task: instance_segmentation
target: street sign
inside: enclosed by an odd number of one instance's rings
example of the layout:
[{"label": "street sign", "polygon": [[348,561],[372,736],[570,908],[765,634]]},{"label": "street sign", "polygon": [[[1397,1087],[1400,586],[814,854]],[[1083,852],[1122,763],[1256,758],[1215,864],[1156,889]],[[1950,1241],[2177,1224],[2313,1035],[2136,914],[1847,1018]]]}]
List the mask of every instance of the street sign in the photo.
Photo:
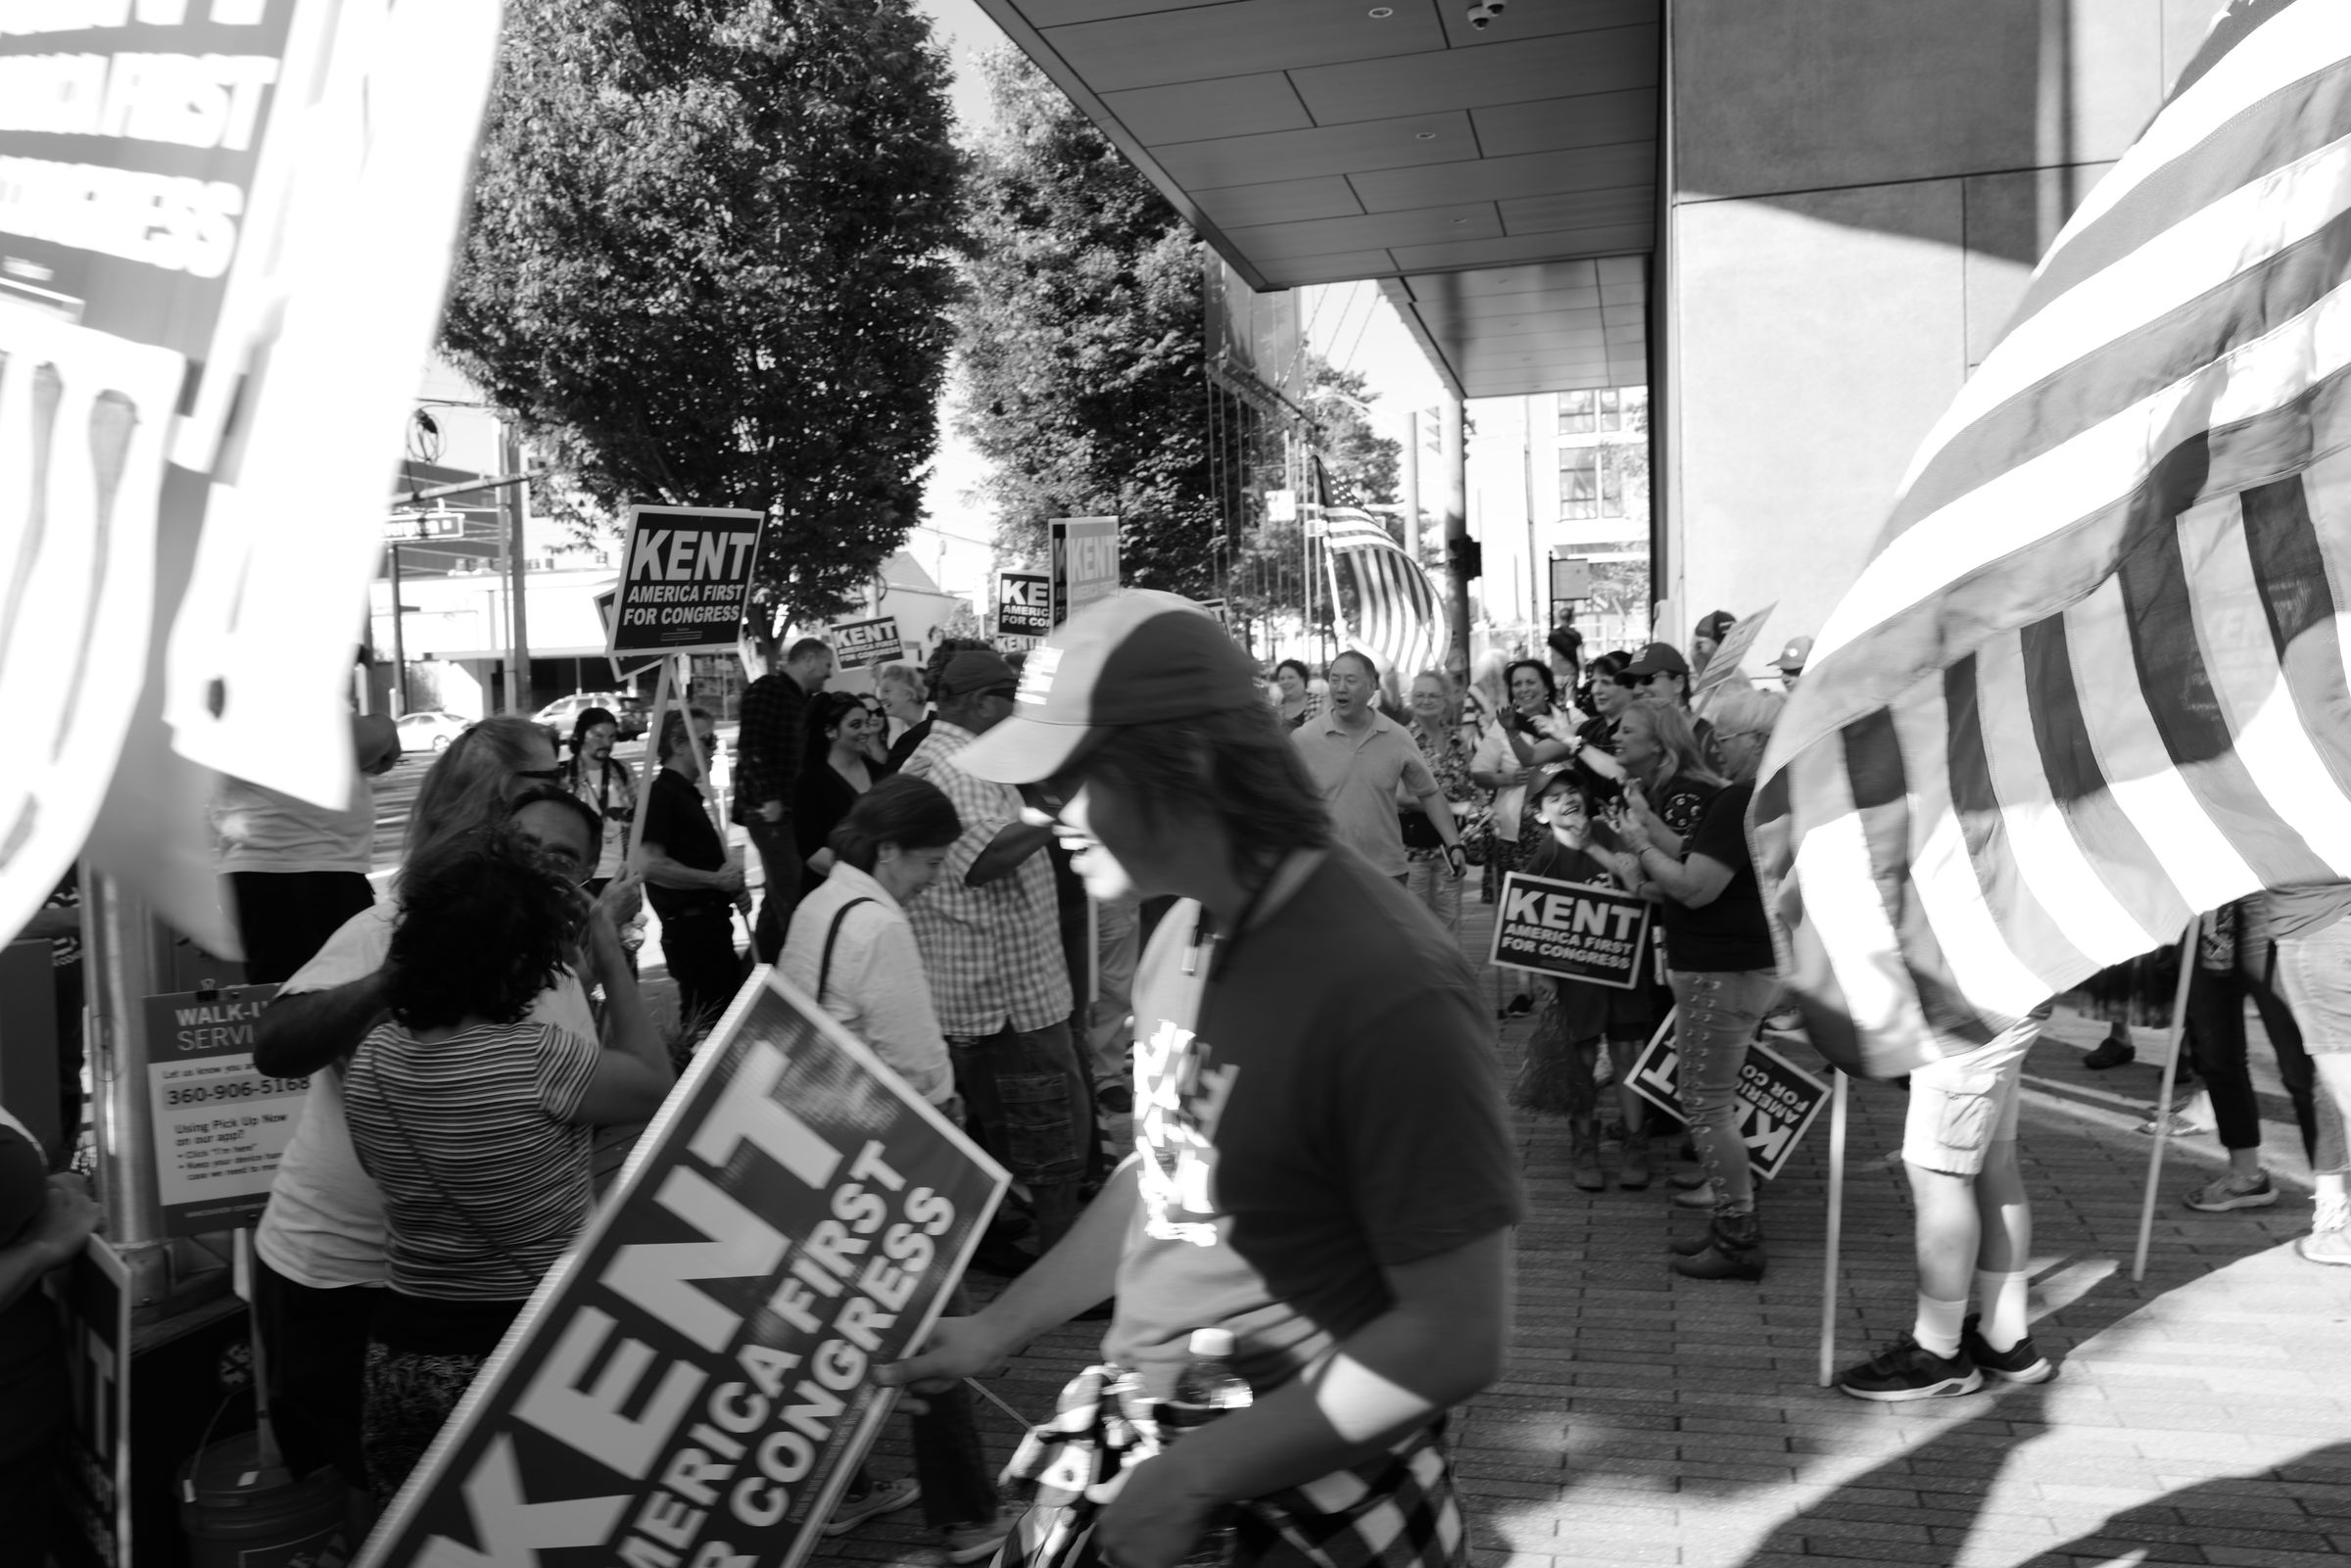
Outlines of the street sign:
[{"label": "street sign", "polygon": [[793,1568],[808,1555],[893,1398],[870,1376],[926,1335],[1009,1181],[1006,1173],[823,1010],[768,969],[745,986],[651,1124],[580,1241],[549,1274],[369,1541],[359,1568],[414,1568],[458,1563],[578,1562]]},{"label": "street sign", "polygon": [[1591,597],[1591,561],[1584,557],[1555,557],[1551,562],[1551,597],[1554,602],[1582,600]]},{"label": "street sign", "polygon": [[996,623],[999,637],[1041,639],[1050,634],[1053,624],[1049,575],[1040,573],[998,572]]},{"label": "street sign", "polygon": [[1051,624],[1057,628],[1071,613],[1117,591],[1119,584],[1120,544],[1118,518],[1112,517],[1049,519]]},{"label": "street sign", "polygon": [[[1761,1179],[1775,1179],[1829,1098],[1829,1087],[1759,1040],[1750,1045],[1739,1084],[1738,1127],[1753,1170]],[[1677,1117],[1684,1113],[1678,1099],[1678,1055],[1673,1034],[1673,1015],[1669,1014],[1628,1071],[1627,1082],[1643,1098]]]},{"label": "street sign", "polygon": [[900,660],[903,656],[903,647],[895,615],[870,619],[833,623],[830,629],[838,665],[843,671]]},{"label": "street sign", "polygon": [[1652,907],[1647,900],[1618,890],[1511,872],[1504,877],[1489,957],[1490,963],[1618,989],[1631,989],[1643,980]]},{"label": "street sign", "polygon": [[273,984],[153,995],[144,999],[153,1141],[152,1164],[163,1228],[167,1235],[196,1235],[226,1230],[256,1221],[265,1206],[276,1167],[300,1118],[309,1085],[307,1078],[268,1078],[255,1069],[252,1053],[260,1015],[277,991]]},{"label": "street sign", "polygon": [[736,649],[765,516],[756,510],[631,506],[625,540],[623,559],[607,651],[609,655],[731,651]]}]

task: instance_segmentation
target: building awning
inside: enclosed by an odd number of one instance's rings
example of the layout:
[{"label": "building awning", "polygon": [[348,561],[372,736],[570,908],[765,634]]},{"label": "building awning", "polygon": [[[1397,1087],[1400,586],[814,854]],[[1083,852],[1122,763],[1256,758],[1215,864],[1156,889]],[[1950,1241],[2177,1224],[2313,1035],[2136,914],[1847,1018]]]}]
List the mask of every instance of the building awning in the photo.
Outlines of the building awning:
[{"label": "building awning", "polygon": [[1491,397],[1647,381],[1647,265],[1657,215],[1660,0],[1513,0],[1481,30],[1463,0],[980,0],[986,11],[1256,288],[1377,279],[1439,369],[1465,397]]}]

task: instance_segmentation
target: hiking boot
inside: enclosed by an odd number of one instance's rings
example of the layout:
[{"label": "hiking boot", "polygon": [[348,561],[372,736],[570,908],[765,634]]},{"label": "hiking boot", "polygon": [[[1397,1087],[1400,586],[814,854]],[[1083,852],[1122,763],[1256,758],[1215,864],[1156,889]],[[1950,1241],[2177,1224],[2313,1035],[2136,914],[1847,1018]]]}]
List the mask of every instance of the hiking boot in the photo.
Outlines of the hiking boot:
[{"label": "hiking boot", "polygon": [[1693,1190],[1707,1185],[1709,1178],[1702,1171],[1680,1171],[1672,1173],[1668,1178],[1670,1183],[1675,1189],[1683,1191]]},{"label": "hiking boot", "polygon": [[2295,1243],[2297,1252],[2308,1260],[2327,1264],[2351,1265],[2351,1204],[2338,1197],[2320,1196],[2314,1214],[2312,1232]]},{"label": "hiking boot", "polygon": [[1849,1397],[1881,1402],[1900,1402],[1927,1399],[1959,1397],[1984,1388],[1984,1375],[1967,1356],[1964,1346],[1950,1357],[1939,1356],[1921,1347],[1906,1333],[1874,1357],[1839,1375],[1836,1387]]},{"label": "hiking boot", "polygon": [[1572,1157],[1571,1179],[1579,1191],[1594,1192],[1605,1190],[1607,1184],[1600,1160],[1597,1143],[1589,1139],[1581,1140]]},{"label": "hiking boot", "polygon": [[1677,1274],[1694,1279],[1758,1281],[1764,1276],[1766,1259],[1758,1216],[1750,1212],[1741,1213],[1717,1213],[1710,1228],[1707,1246],[1694,1255],[1676,1257],[1669,1265]]},{"label": "hiking boot", "polygon": [[943,1560],[948,1564],[961,1565],[971,1564],[993,1554],[1018,1525],[1019,1514],[1015,1509],[1000,1509],[992,1520],[943,1526],[935,1531]]},{"label": "hiking boot", "polygon": [[913,1477],[902,1477],[894,1480],[877,1481],[861,1493],[853,1491],[843,1496],[824,1528],[824,1534],[830,1537],[846,1534],[870,1519],[904,1508],[919,1500],[922,1489]]},{"label": "hiking boot", "polygon": [[[1697,1184],[1675,1194],[1671,1201],[1674,1206],[1689,1209],[1713,1209],[1717,1201],[1717,1195],[1712,1183],[1702,1176]],[[1673,1184],[1679,1188],[1685,1184],[1676,1176]]]},{"label": "hiking boot", "polygon": [[2275,1205],[2279,1196],[2266,1170],[2257,1173],[2250,1181],[2226,1173],[2186,1193],[2182,1201],[2191,1210],[2207,1212],[2219,1212]]},{"label": "hiking boot", "polygon": [[2085,1056],[2083,1066],[2092,1069],[2106,1069],[2135,1061],[2135,1044],[2111,1034]]},{"label": "hiking boot", "polygon": [[1622,1164],[1618,1178],[1618,1186],[1628,1190],[1644,1190],[1651,1184],[1653,1177],[1649,1141],[1645,1134],[1628,1134],[1623,1147]]},{"label": "hiking boot", "polygon": [[1980,1313],[1969,1313],[1963,1324],[1959,1354],[1983,1371],[2003,1382],[2034,1384],[2047,1381],[2056,1374],[2055,1364],[2039,1354],[2029,1334],[2004,1352],[1992,1350],[1979,1332]]}]

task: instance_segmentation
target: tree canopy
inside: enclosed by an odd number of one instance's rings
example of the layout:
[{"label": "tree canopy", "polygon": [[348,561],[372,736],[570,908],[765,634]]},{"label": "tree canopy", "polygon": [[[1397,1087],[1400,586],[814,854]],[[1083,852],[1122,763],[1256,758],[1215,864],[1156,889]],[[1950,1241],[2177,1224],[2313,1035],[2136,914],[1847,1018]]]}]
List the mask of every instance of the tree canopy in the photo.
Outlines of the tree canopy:
[{"label": "tree canopy", "polygon": [[935,450],[961,230],[961,158],[952,145],[947,68],[925,20],[901,0],[509,0],[499,74],[478,162],[472,220],[444,328],[449,354],[551,456],[561,477],[608,511],[639,502],[761,508],[772,514],[754,590],[756,631],[771,637],[787,616],[825,617],[872,574],[921,517],[922,474]]},{"label": "tree canopy", "polygon": [[1007,47],[984,58],[996,118],[974,157],[968,294],[955,309],[961,354],[959,428],[993,468],[983,489],[997,510],[1002,549],[1041,559],[1046,520],[1061,515],[1116,515],[1122,519],[1122,574],[1129,585],[1203,595],[1214,593],[1213,542],[1221,525],[1209,458],[1208,395],[1201,326],[1201,248],[1182,218],[1065,96],[1018,52]]}]

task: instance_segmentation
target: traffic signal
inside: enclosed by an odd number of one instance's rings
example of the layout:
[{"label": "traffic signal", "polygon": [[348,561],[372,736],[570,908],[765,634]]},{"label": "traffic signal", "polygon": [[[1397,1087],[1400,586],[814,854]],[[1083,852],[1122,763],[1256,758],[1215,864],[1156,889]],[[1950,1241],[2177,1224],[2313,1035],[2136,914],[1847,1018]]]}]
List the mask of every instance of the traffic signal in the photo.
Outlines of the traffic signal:
[{"label": "traffic signal", "polygon": [[1448,566],[1465,582],[1482,578],[1482,545],[1477,541],[1462,535],[1447,540]]}]

